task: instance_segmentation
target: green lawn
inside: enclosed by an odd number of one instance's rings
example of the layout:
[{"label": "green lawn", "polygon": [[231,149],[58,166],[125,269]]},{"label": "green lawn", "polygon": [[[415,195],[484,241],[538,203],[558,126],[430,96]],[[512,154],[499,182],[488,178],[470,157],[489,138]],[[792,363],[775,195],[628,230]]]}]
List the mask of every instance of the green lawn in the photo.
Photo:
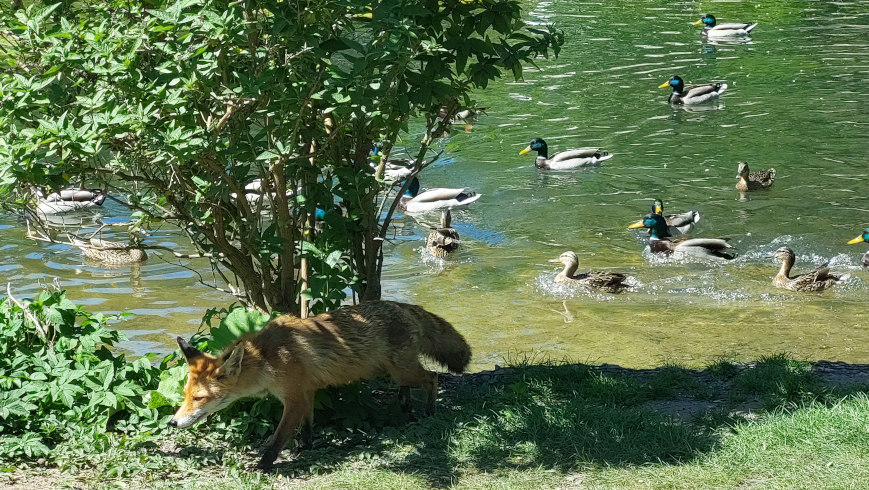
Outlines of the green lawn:
[{"label": "green lawn", "polygon": [[[64,471],[53,470],[43,477],[40,468],[16,469],[6,474],[23,485],[39,483],[105,487],[143,485],[153,488],[175,488],[183,482],[201,488],[442,488],[624,488],[849,488],[869,480],[869,400],[866,385],[835,387],[826,383],[808,364],[776,356],[746,366],[721,362],[699,371],[667,366],[655,370],[637,371],[572,364],[520,365],[485,376],[446,378],[439,412],[430,417],[381,417],[378,424],[350,431],[333,427],[318,427],[314,448],[293,459],[289,450],[278,462],[275,474],[263,475],[250,470],[262,441],[216,429],[207,422],[156,444],[153,439],[104,441],[99,455],[78,459],[73,454]],[[394,389],[386,382],[373,382],[374,398],[387,411],[394,409]]]}]

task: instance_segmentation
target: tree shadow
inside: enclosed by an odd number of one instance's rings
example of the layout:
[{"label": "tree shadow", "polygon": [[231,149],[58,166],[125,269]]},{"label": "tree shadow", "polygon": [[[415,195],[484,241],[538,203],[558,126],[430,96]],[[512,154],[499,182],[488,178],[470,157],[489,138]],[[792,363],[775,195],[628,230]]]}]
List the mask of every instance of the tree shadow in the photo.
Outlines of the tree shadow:
[{"label": "tree shadow", "polygon": [[[379,458],[375,464],[383,469],[423,476],[430,487],[449,487],[467,470],[483,473],[540,468],[565,474],[590,468],[688,462],[715,449],[726,431],[761,412],[794,408],[807,401],[832,401],[855,391],[869,392],[869,366],[834,363],[800,363],[779,355],[749,364],[722,363],[700,371],[668,366],[647,370],[627,369],[612,365],[554,364],[524,365],[461,376],[442,375],[440,407],[435,415],[404,423],[394,420],[354,435],[326,425],[313,450],[303,452],[296,458],[276,464],[277,472],[291,476],[332,471],[349,459]],[[377,398],[388,406],[395,393],[383,389]],[[857,384],[840,383],[844,372],[852,373]],[[413,448],[389,455],[396,447]],[[829,373],[836,374],[838,382],[830,382]]]}]

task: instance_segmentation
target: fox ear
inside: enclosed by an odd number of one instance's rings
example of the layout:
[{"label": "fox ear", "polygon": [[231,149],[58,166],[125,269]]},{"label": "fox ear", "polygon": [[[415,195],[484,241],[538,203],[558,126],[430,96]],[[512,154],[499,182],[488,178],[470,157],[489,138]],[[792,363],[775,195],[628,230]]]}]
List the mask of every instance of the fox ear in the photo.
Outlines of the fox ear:
[{"label": "fox ear", "polygon": [[203,355],[200,351],[194,347],[184,339],[179,336],[176,340],[184,356],[189,364],[191,360],[195,359]]},{"label": "fox ear", "polygon": [[226,357],[220,367],[220,376],[234,378],[241,370],[241,366],[245,351],[243,344],[238,343]]}]

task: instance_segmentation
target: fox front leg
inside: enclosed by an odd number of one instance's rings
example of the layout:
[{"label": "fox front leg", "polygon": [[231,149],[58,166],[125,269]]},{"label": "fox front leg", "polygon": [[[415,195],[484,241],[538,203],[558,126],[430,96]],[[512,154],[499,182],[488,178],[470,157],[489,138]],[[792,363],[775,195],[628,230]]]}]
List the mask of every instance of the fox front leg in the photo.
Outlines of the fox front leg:
[{"label": "fox front leg", "polygon": [[[311,396],[306,397],[290,398],[284,400],[284,407],[281,420],[272,436],[266,446],[259,462],[256,467],[263,471],[269,471],[277,458],[302,421],[308,419],[311,415],[313,406]],[[305,436],[306,429],[303,429],[303,440]],[[306,420],[305,426],[311,426]],[[310,432],[310,427],[306,430]]]}]

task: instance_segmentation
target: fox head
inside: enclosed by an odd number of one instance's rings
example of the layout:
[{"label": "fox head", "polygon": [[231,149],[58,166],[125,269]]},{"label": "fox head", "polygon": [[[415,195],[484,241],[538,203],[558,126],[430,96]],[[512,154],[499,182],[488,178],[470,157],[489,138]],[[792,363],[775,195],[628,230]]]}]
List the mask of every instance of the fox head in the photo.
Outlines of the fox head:
[{"label": "fox head", "polygon": [[241,344],[236,344],[234,348],[225,351],[217,357],[199,351],[182,338],[178,336],[177,341],[186,360],[189,368],[188,376],[184,389],[184,399],[182,404],[169,422],[169,426],[187,427],[224,408],[237,398],[237,390],[232,389],[239,375],[245,347]]}]

